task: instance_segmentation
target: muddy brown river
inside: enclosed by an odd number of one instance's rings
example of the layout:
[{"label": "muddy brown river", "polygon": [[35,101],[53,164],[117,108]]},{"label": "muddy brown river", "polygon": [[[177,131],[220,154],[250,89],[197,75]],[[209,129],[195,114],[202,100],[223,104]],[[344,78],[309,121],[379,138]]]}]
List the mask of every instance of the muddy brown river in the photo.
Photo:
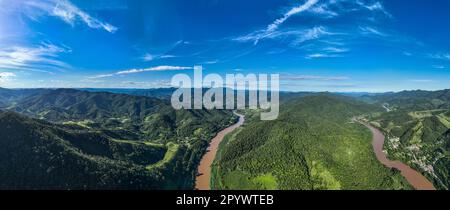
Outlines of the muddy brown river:
[{"label": "muddy brown river", "polygon": [[[385,137],[379,130],[368,124],[359,122],[364,125],[371,130],[373,136],[373,140],[372,145],[377,158],[383,165],[389,168],[394,168],[400,171],[402,176],[404,176],[409,183],[417,190],[436,190],[432,183],[424,176],[420,173],[413,169],[407,165],[399,161],[392,161],[388,159],[386,154],[383,152],[383,148]],[[236,113],[234,113],[240,117],[237,123],[230,126],[219,132],[211,141],[206,153],[203,157],[198,168],[198,175],[196,178],[196,183],[195,188],[199,190],[210,190],[211,171],[211,167],[217,153],[219,146],[220,142],[224,139],[225,135],[230,133],[243,124],[245,120],[244,116]]]},{"label": "muddy brown river", "polygon": [[211,141],[206,153],[203,157],[198,168],[198,175],[196,178],[196,183],[195,188],[199,190],[210,190],[211,170],[211,166],[215,158],[220,142],[224,139],[225,135],[230,133],[243,124],[245,120],[244,116],[236,113],[233,113],[240,117],[237,123],[230,126],[219,132]]},{"label": "muddy brown river", "polygon": [[407,165],[399,161],[392,161],[388,159],[386,155],[383,151],[383,147],[385,139],[385,136],[377,129],[367,123],[363,123],[359,122],[364,125],[370,129],[373,135],[373,140],[372,145],[377,158],[382,164],[389,168],[394,168],[400,171],[402,176],[404,176],[409,183],[417,190],[435,190],[435,188],[431,182],[424,176],[420,173],[413,169]]}]

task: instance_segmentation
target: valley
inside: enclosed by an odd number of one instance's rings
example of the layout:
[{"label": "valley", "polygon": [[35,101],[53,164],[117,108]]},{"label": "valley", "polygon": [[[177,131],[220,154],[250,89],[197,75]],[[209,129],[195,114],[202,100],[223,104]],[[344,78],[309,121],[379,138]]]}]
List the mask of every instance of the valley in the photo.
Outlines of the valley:
[{"label": "valley", "polygon": [[1,158],[0,167],[7,172],[0,175],[3,181],[0,185],[2,189],[193,189],[197,165],[211,138],[219,131],[235,122],[236,118],[231,112],[215,110],[174,110],[166,100],[141,96],[135,96],[105,92],[91,92],[69,89],[43,90],[28,90],[33,93],[22,97],[27,90],[3,90],[9,99],[0,112],[0,132]]},{"label": "valley", "polygon": [[399,161],[392,161],[387,158],[385,152],[384,154],[383,148],[385,140],[385,136],[378,130],[365,122],[359,122],[371,130],[373,136],[373,140],[372,145],[377,158],[382,164],[389,168],[394,168],[400,171],[402,175],[415,189],[420,190],[435,190],[435,188],[431,182],[425,177],[405,164]]},{"label": "valley", "polygon": [[[280,118],[272,121],[260,121],[259,110],[239,110],[239,114],[229,110],[173,110],[168,100],[171,90],[111,90],[91,89],[87,90],[65,89],[0,89],[0,171],[0,189],[239,189],[333,190],[428,189],[448,189],[450,125],[448,90],[432,92],[406,92],[349,96],[343,94],[301,92],[297,93],[281,92]],[[365,119],[363,125],[354,121],[355,115]]]},{"label": "valley", "polygon": [[245,116],[241,115],[234,112],[239,118],[237,123],[219,132],[211,141],[206,153],[202,158],[198,167],[198,174],[196,178],[196,184],[195,188],[199,190],[210,190],[212,164],[215,158],[220,145],[223,140],[225,136],[229,134],[241,126],[245,121]]},{"label": "valley", "polygon": [[371,134],[364,126],[352,122],[351,118],[356,115],[378,111],[378,107],[347,97],[324,93],[292,99],[283,103],[280,108],[280,118],[274,121],[264,122],[256,120],[248,122],[227,144],[222,147],[220,158],[216,159],[215,169],[216,175],[212,181],[215,185],[215,189],[303,189],[307,190],[334,189],[411,189],[411,187],[398,171],[388,169],[379,163],[374,154],[371,144]]}]

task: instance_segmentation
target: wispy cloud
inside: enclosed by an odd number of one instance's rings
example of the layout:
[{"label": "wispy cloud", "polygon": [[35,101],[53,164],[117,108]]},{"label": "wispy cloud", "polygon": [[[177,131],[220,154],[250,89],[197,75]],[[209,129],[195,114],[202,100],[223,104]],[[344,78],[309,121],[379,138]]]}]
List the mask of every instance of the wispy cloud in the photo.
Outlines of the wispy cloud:
[{"label": "wispy cloud", "polygon": [[359,26],[359,29],[362,34],[367,35],[375,35],[384,37],[388,35],[384,33],[373,27],[367,26]]},{"label": "wispy cloud", "polygon": [[450,60],[450,53],[438,53],[436,54],[429,54],[428,57],[433,59],[446,60]]},{"label": "wispy cloud", "polygon": [[268,33],[275,31],[276,29],[288,19],[292,16],[299,13],[303,12],[307,10],[312,6],[318,2],[318,0],[307,0],[305,3],[296,7],[291,8],[289,11],[284,14],[284,16],[276,20],[271,24],[268,26],[265,32]]},{"label": "wispy cloud", "polygon": [[324,48],[325,53],[326,52],[335,53],[342,53],[347,52],[350,50],[345,48],[330,47],[326,47],[328,48]]},{"label": "wispy cloud", "polygon": [[68,24],[72,26],[76,25],[78,23],[83,23],[91,28],[97,29],[101,29],[112,33],[117,32],[118,28],[108,23],[93,17],[86,12],[82,10],[67,0],[48,0],[44,1],[36,0],[30,0],[26,1],[20,1],[24,8],[23,12],[29,17],[34,20],[38,20],[38,16],[44,15],[56,17],[60,19]]},{"label": "wispy cloud", "polygon": [[160,48],[159,52],[148,52],[148,50],[139,50],[145,52],[139,59],[146,62],[155,60],[164,59],[175,58],[180,57],[182,56],[170,54],[172,51],[181,46],[191,44],[188,42],[183,40],[179,40],[170,45],[165,49],[161,50]]},{"label": "wispy cloud", "polygon": [[172,87],[170,81],[166,80],[156,80],[154,81],[147,82],[139,81],[124,81],[119,84],[120,87],[129,88],[165,88]]},{"label": "wispy cloud", "polygon": [[446,67],[442,65],[433,65],[432,67],[436,69],[445,69]]},{"label": "wispy cloud", "polygon": [[329,7],[330,4],[322,4],[315,6],[310,9],[309,12],[313,14],[317,14],[322,16],[323,17],[328,18],[332,18],[338,16],[339,14],[338,12],[330,10]]},{"label": "wispy cloud", "polygon": [[330,46],[331,47],[326,47],[322,49],[319,50],[319,52],[309,54],[304,57],[307,59],[324,58],[328,58],[343,57],[343,53],[345,53],[349,51],[349,49],[345,48],[334,47]]},{"label": "wispy cloud", "polygon": [[[279,18],[274,21],[265,28],[240,36],[233,38],[232,41],[243,42],[249,42],[256,45],[263,40],[274,40],[288,44],[292,48],[305,51],[306,59],[338,57],[342,57],[344,53],[350,51],[346,45],[353,40],[367,36],[377,38],[395,37],[373,26],[366,25],[363,21],[361,26],[357,27],[355,32],[354,25],[345,25],[335,28],[328,22],[324,22],[319,18],[338,18],[344,16],[353,19],[353,16],[348,16],[351,12],[360,15],[369,15],[374,17],[378,17],[372,13],[380,12],[388,16],[391,16],[380,2],[371,0],[364,1],[356,0],[305,0],[299,5],[289,9]],[[304,24],[300,26],[291,26],[288,28],[281,27],[291,16],[302,13],[312,15],[316,26],[308,29]]]},{"label": "wispy cloud", "polygon": [[342,55],[336,54],[320,53],[313,53],[315,54],[310,54],[305,56],[306,59],[324,58],[329,58],[342,57]]},{"label": "wispy cloud", "polygon": [[133,74],[146,72],[159,71],[168,71],[187,70],[191,70],[194,68],[193,67],[173,66],[158,66],[154,67],[138,69],[131,69],[115,72],[116,73],[97,75],[89,78],[91,78],[92,79],[110,77],[122,75]]},{"label": "wispy cloud", "polygon": [[304,33],[296,39],[295,43],[302,43],[306,41],[318,39],[319,38],[326,35],[332,35],[335,33],[332,33],[326,30],[325,27],[321,26],[317,26],[313,28],[305,31],[305,33]]},{"label": "wispy cloud", "polygon": [[325,81],[334,81],[347,80],[351,79],[349,77],[341,76],[326,76],[308,75],[282,75],[279,77],[283,80],[297,81],[302,80],[306,80]]},{"label": "wispy cloud", "polygon": [[62,70],[68,68],[69,65],[57,59],[58,55],[62,53],[67,53],[72,51],[66,47],[62,47],[47,43],[42,43],[38,46],[34,47],[27,47],[17,46],[6,48],[0,49],[0,68],[8,69],[21,70],[32,70],[41,71],[44,66],[46,70],[47,69],[58,69]]},{"label": "wispy cloud", "polygon": [[411,52],[405,51],[404,50],[403,55],[408,56],[412,56],[413,54]]},{"label": "wispy cloud", "polygon": [[[330,32],[323,26],[316,26],[309,29],[304,29],[286,30],[273,32],[265,36],[264,39],[281,39],[285,40],[287,37],[292,39],[291,45],[298,45],[304,42],[317,39],[327,35],[339,35],[339,33]],[[243,42],[251,42],[258,43],[261,38],[261,33],[262,32],[258,31],[253,33],[238,37],[233,40]]]},{"label": "wispy cloud", "polygon": [[279,27],[281,25],[292,16],[303,12],[308,10],[309,9],[315,4],[319,1],[317,0],[307,0],[307,1],[300,5],[292,8],[290,9],[285,13],[284,13],[283,17],[277,19],[267,26],[266,29],[256,31],[247,35],[240,37],[236,38],[235,41],[253,41],[254,45],[258,44],[258,42],[262,39],[278,36],[280,35],[279,33],[275,33]]},{"label": "wispy cloud", "polygon": [[203,62],[202,64],[215,64],[221,61],[217,59],[214,60],[211,60]]},{"label": "wispy cloud", "polygon": [[171,54],[167,55],[164,55],[158,56],[162,59],[171,58],[175,58],[179,56],[173,55],[169,55]]},{"label": "wispy cloud", "polygon": [[155,56],[151,54],[147,53],[143,55],[141,59],[144,61],[151,61],[155,59]]},{"label": "wispy cloud", "polygon": [[145,53],[140,59],[143,61],[147,62],[155,60],[164,59],[172,58],[176,58],[178,56],[172,55],[154,55],[149,53]]},{"label": "wispy cloud", "polygon": [[377,1],[377,2],[366,4],[360,1],[356,1],[356,3],[362,7],[363,7],[371,11],[377,11],[382,13],[387,16],[387,17],[392,18],[392,15],[388,12],[387,11],[381,3]]}]

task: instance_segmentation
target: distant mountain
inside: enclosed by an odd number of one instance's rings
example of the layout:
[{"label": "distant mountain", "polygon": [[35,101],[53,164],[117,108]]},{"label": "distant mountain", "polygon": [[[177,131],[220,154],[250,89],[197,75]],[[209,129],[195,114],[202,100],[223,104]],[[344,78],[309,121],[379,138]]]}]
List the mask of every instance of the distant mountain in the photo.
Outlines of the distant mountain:
[{"label": "distant mountain", "polygon": [[13,103],[17,102],[17,101],[33,95],[40,94],[51,91],[50,89],[10,89],[0,88],[0,109],[3,108],[10,106]]},{"label": "distant mountain", "polygon": [[97,92],[95,93],[70,89],[57,89],[42,94],[38,94],[19,100],[15,106],[11,110],[32,116],[52,121],[79,120],[83,119],[98,120],[102,120],[112,118],[127,118],[133,120],[141,120],[147,115],[156,111],[162,107],[170,105],[160,100],[152,98],[132,96],[121,94],[115,94],[103,92]]},{"label": "distant mountain", "polygon": [[373,124],[381,129],[386,135],[388,139],[385,148],[389,156],[393,159],[400,160],[421,172],[432,181],[437,188],[442,189],[449,189],[450,185],[450,178],[449,174],[450,162],[450,151],[448,146],[450,143],[450,139],[448,135],[450,131],[450,90],[443,90],[439,91],[405,91],[397,93],[390,93],[373,97],[376,103],[385,107],[387,111],[372,116],[371,120]]},{"label": "distant mountain", "polygon": [[437,109],[450,109],[450,89],[446,89],[448,90],[430,91],[417,90],[413,91],[405,91],[394,93],[388,93],[373,95],[367,95],[361,97],[363,98],[369,99],[375,102],[382,103],[387,103],[390,107],[403,109],[402,108],[418,110]]},{"label": "distant mountain", "polygon": [[253,120],[247,123],[241,130],[236,132],[222,145],[215,163],[213,185],[216,189],[410,189],[409,185],[398,172],[389,170],[379,163],[375,156],[371,145],[372,139],[370,131],[360,124],[352,123],[352,117],[380,111],[379,107],[362,102],[350,97],[322,93],[293,99],[282,104],[280,116],[276,121],[263,121]]},{"label": "distant mountain", "polygon": [[83,89],[78,89],[80,90],[94,92],[108,92],[120,94],[125,94],[139,96],[143,96],[162,99],[170,99],[171,94],[177,89],[173,88],[163,88],[143,89],[128,89],[108,88],[81,88]]},{"label": "distant mountain", "polygon": [[[193,189],[197,165],[205,151],[209,140],[220,130],[234,122],[236,118],[229,110],[174,110],[167,100],[155,98],[105,92],[92,92],[69,89],[57,89],[38,92],[21,97],[17,90],[7,90],[6,93],[17,94],[8,101],[8,105],[2,115],[3,122],[0,139],[8,149],[0,150],[0,156],[13,158],[0,163],[2,169],[14,169],[4,177],[0,177],[0,188],[7,189],[11,188],[24,189],[33,188],[50,189],[126,189]],[[51,184],[40,183],[33,179],[23,181],[13,177],[13,173],[20,177],[43,177],[44,169],[52,170],[56,167],[53,181],[45,179]],[[19,171],[26,168],[26,162],[40,163],[43,168],[30,168],[30,171]],[[73,169],[87,174],[85,181],[73,174]],[[33,119],[11,113],[10,111],[26,115]],[[25,148],[32,148],[25,151],[21,150]],[[38,150],[33,148],[43,148]]]},{"label": "distant mountain", "polygon": [[23,98],[14,102],[7,110],[23,114],[32,117],[58,123],[70,123],[92,128],[109,130],[110,134],[118,136],[121,138],[139,138],[150,139],[161,138],[166,140],[179,134],[190,135],[198,128],[206,125],[213,131],[217,130],[225,124],[220,122],[223,118],[228,119],[232,117],[231,111],[217,110],[208,111],[206,110],[174,110],[171,106],[169,101],[156,98],[106,92],[91,92],[72,89],[59,89],[48,91]]}]

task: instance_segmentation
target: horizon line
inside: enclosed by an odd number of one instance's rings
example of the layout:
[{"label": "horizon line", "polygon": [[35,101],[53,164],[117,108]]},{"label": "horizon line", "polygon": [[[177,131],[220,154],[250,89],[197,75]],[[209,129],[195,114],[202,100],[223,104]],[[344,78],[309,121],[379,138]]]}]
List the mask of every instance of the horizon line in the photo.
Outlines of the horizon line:
[{"label": "horizon line", "polygon": [[[180,89],[177,87],[150,87],[146,88],[130,87],[110,87],[112,88],[104,87],[48,87],[28,87],[26,88],[22,87],[12,88],[4,87],[0,87],[0,89],[18,90],[37,89],[52,89],[56,90],[61,89],[92,89],[105,90],[109,89],[120,90],[146,90],[169,89]],[[279,92],[290,93],[298,93],[302,92],[315,93],[327,93],[325,92],[334,93],[368,93],[372,94],[383,93],[394,93],[414,91],[423,91],[432,92],[450,90],[450,88],[446,88],[442,89],[405,89],[401,90],[377,91],[339,91],[325,90],[321,91],[307,90],[279,90]],[[247,89],[241,89],[229,88],[237,91],[242,90],[251,91]],[[202,87],[205,89],[209,89],[211,87]],[[230,87],[221,87],[225,89]],[[190,88],[193,89],[195,88]]]}]

